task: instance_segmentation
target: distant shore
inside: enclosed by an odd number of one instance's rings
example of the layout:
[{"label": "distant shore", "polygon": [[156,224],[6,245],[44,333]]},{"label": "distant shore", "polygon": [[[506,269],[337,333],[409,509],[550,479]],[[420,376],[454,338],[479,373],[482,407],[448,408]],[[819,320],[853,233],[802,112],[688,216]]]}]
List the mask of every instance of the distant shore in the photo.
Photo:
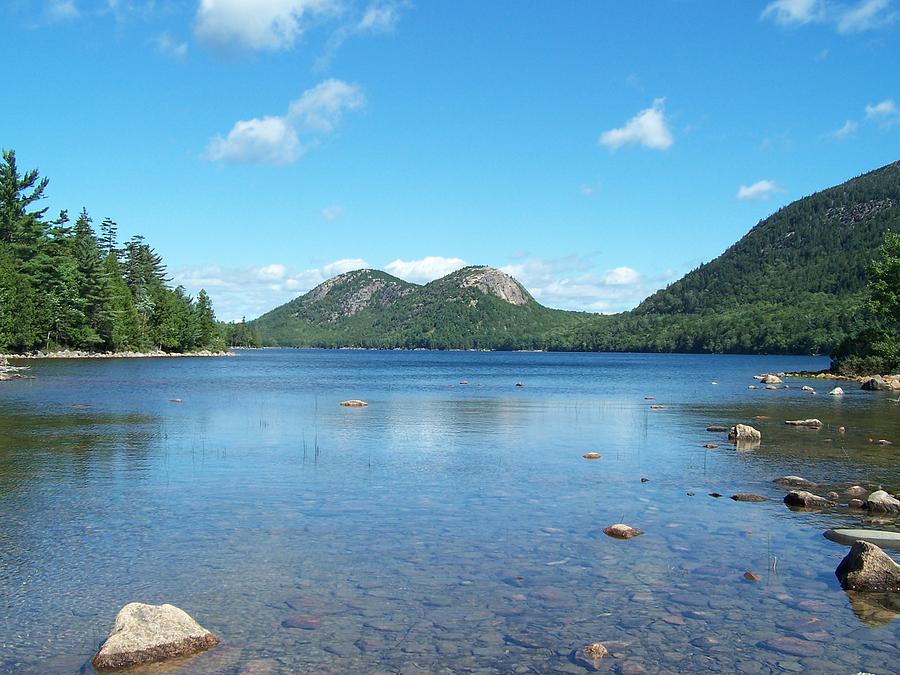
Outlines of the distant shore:
[{"label": "distant shore", "polygon": [[202,350],[195,352],[187,352],[183,353],[159,351],[146,351],[138,352],[134,351],[112,352],[92,352],[77,350],[59,350],[61,351],[45,352],[40,351],[32,354],[0,354],[0,359],[96,359],[119,358],[165,358],[188,357],[227,357],[238,356],[234,351],[218,351]]}]

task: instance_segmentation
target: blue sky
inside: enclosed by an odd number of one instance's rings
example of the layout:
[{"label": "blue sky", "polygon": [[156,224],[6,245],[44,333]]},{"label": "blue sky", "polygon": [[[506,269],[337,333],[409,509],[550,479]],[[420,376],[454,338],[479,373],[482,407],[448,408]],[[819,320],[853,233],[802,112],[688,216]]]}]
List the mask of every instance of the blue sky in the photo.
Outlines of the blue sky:
[{"label": "blue sky", "polygon": [[140,231],[164,257],[174,278],[193,292],[206,287],[221,319],[251,318],[341,271],[370,265],[421,283],[465,264],[488,264],[508,270],[549,306],[607,312],[630,308],[653,291],[720,253],[766,215],[798,198],[900,158],[900,0],[837,0],[596,2],[332,0],[6,0],[0,14],[11,62],[0,99],[0,145],[16,149],[21,167],[36,167],[51,180],[46,206],[116,219],[125,237]]}]

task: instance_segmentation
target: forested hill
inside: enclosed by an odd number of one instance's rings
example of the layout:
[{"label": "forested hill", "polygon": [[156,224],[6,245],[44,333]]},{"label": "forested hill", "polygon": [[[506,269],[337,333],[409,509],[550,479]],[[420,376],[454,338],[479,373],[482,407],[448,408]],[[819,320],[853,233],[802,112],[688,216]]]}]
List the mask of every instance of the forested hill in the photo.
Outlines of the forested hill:
[{"label": "forested hill", "polygon": [[40,205],[49,182],[40,177],[36,170],[19,171],[14,151],[3,151],[0,163],[0,353],[41,350],[74,349],[92,351],[135,351],[158,350],[181,352],[220,348],[224,343],[208,297],[202,289],[195,301],[181,287],[170,288],[164,262],[140,235],[121,245],[117,239],[117,223],[106,217],[97,229],[85,208],[72,222],[66,210],[51,220]]},{"label": "forested hill", "polygon": [[863,307],[867,268],[876,256],[887,230],[900,231],[900,162],[894,163],[792,203],[754,226],[747,235],[714,260],[646,299],[632,312],[596,318],[553,336],[551,348],[584,350],[776,353],[830,353],[847,336],[858,331],[867,318]]},{"label": "forested hill", "polygon": [[533,349],[546,347],[550,334],[580,321],[584,315],[542,307],[514,278],[490,267],[467,267],[423,286],[412,284],[377,270],[357,270],[329,279],[306,294],[267,313],[251,323],[261,336],[264,344],[288,346],[465,349]]},{"label": "forested hill", "polygon": [[897,230],[900,223],[900,162],[896,162],[842,184],[794,202],[759,223],[745,236],[720,256],[646,299],[634,310],[634,314],[661,314],[727,311],[748,303],[772,302],[787,305],[807,294],[847,295],[857,293],[865,287],[867,268],[883,240],[887,228]]}]

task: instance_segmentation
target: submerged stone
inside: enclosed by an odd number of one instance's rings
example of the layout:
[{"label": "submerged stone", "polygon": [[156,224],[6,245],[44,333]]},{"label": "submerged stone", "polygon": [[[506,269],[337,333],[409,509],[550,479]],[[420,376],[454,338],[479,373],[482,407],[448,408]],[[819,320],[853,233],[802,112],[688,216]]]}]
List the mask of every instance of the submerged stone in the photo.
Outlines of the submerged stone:
[{"label": "submerged stone", "polygon": [[817,509],[836,506],[836,503],[824,497],[805,491],[791,491],[784,497],[784,503],[790,507],[800,508]]},{"label": "submerged stone", "polygon": [[629,539],[643,534],[643,532],[626,524],[619,523],[607,527],[603,530],[606,535],[613,538],[622,539]]}]

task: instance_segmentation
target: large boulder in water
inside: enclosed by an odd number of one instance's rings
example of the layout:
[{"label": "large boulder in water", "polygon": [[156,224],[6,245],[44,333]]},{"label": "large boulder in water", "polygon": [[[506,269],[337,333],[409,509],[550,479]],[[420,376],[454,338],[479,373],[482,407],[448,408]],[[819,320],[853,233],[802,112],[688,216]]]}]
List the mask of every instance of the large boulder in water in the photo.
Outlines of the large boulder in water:
[{"label": "large boulder in water", "polygon": [[174,657],[190,655],[211,648],[220,642],[217,637],[201,626],[184,611],[170,604],[155,605],[133,602],[123,607],[117,615],[111,632],[91,663],[98,670],[121,669]]},{"label": "large boulder in water", "polygon": [[790,507],[797,508],[818,509],[822,508],[833,507],[836,503],[824,497],[806,491],[796,490],[788,493],[783,500],[785,504]]},{"label": "large boulder in water", "polygon": [[878,546],[865,541],[856,541],[847,555],[838,566],[835,573],[842,587],[847,590],[874,592],[900,592],[900,566]]},{"label": "large boulder in water", "polygon": [[784,381],[779,377],[775,375],[771,374],[766,374],[760,379],[763,384],[769,385],[780,384]]},{"label": "large boulder in water", "polygon": [[866,510],[873,513],[896,513],[900,514],[900,501],[892,496],[884,490],[879,490],[872,493],[866,498],[865,505]]},{"label": "large boulder in water", "polygon": [[864,381],[860,387],[864,390],[877,391],[892,391],[891,383],[880,376],[875,376]]},{"label": "large boulder in water", "polygon": [[751,426],[742,424],[737,424],[730,429],[729,434],[729,439],[735,441],[743,441],[758,442],[761,438],[761,433],[756,429]]}]

